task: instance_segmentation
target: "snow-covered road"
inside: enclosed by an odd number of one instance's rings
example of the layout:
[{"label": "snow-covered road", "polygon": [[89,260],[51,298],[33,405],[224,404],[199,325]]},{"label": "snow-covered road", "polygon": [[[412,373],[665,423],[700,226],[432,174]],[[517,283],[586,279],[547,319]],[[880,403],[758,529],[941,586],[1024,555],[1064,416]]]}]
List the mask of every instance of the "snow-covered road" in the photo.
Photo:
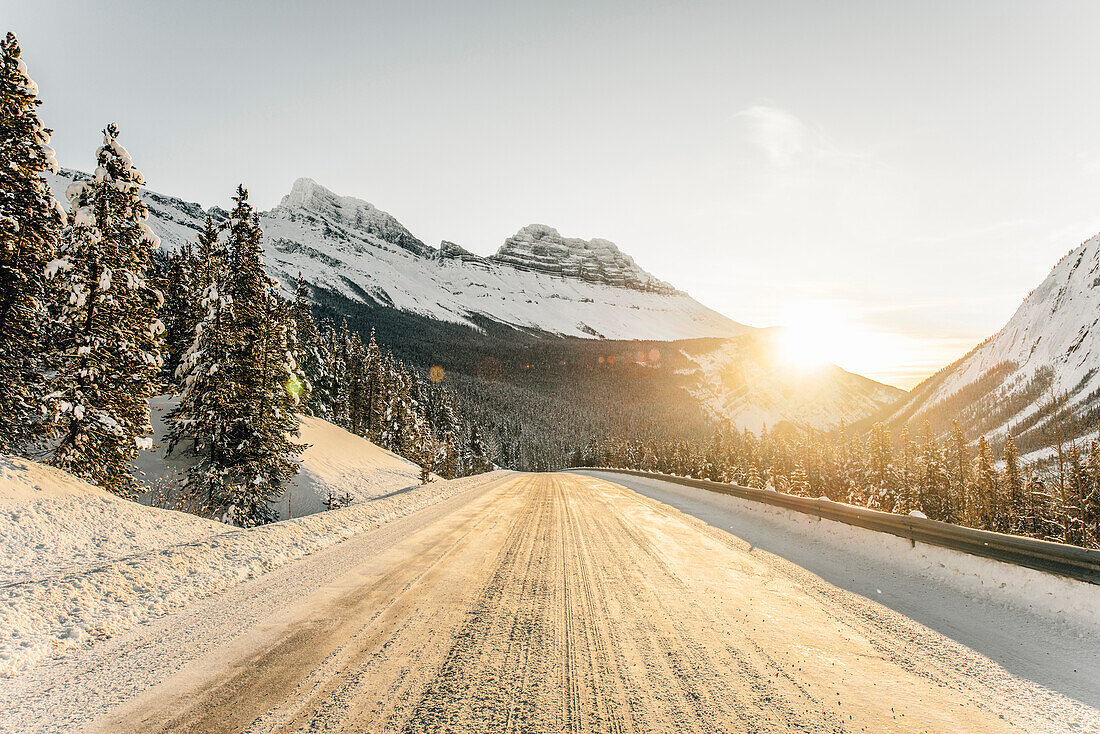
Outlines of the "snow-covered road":
[{"label": "snow-covered road", "polygon": [[865,595],[823,579],[783,557],[784,530],[745,521],[751,541],[725,529],[736,512],[669,489],[669,497],[706,521],[610,481],[586,475],[509,475],[354,538],[119,636],[0,683],[4,723],[13,731],[71,731],[83,724],[97,731],[360,731],[551,732],[715,731],[1100,731],[1096,699],[1096,637],[1075,639],[1092,668],[1079,688],[1014,672],[989,658]]}]

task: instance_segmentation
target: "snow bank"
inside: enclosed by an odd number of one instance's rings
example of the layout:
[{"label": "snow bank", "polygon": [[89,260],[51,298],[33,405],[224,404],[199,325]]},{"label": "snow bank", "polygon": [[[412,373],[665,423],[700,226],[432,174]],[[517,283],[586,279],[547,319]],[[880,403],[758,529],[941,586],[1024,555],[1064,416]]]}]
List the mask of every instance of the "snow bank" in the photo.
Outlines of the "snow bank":
[{"label": "snow bank", "polygon": [[[0,536],[3,540],[5,585],[0,586],[0,674],[10,676],[48,656],[61,654],[68,648],[110,636],[270,570],[500,477],[494,474],[407,488],[364,500],[362,504],[251,529],[237,529],[181,513],[151,508],[111,497],[78,479],[40,464],[5,458],[0,476]],[[28,545],[22,551],[13,547],[23,541]],[[369,476],[365,471],[358,475],[365,483]]]},{"label": "snow bank", "polygon": [[[607,472],[579,472],[621,484],[653,498],[668,501],[663,495],[673,495],[754,519],[780,531],[809,539],[840,551],[836,556],[842,563],[845,556],[856,556],[883,570],[904,578],[922,577],[956,590],[969,598],[977,598],[1039,616],[1055,625],[1067,625],[1091,635],[1100,633],[1100,586],[1002,562],[869,530],[774,506],[674,483]],[[722,520],[699,511],[697,505],[680,509],[708,522]]]},{"label": "snow bank", "polygon": [[[419,483],[419,466],[331,423],[315,417],[301,416],[300,435],[295,441],[308,445],[299,457],[300,469],[288,484],[287,489],[273,504],[279,512],[280,519],[296,518],[328,510],[325,502],[331,495],[342,498],[348,494],[352,503],[375,499]],[[177,397],[162,395],[150,399],[150,421],[154,431],[154,451],[141,453],[136,462],[139,479],[151,485],[157,485],[171,493],[185,478],[190,461],[186,455],[178,452],[169,458],[164,455],[167,444],[167,414],[179,402]],[[148,505],[152,499],[147,495],[142,501]]]},{"label": "snow bank", "polygon": [[117,497],[55,468],[8,456],[0,456],[0,585],[75,570],[166,545],[184,543],[223,532],[226,525],[184,513],[145,507]]},{"label": "snow bank", "polygon": [[[376,499],[418,484],[420,472],[419,466],[329,422],[314,417],[301,417],[300,441],[310,446],[300,455],[300,470],[288,485],[291,517],[299,517],[327,510],[324,503],[330,495],[341,497],[349,494],[352,504]],[[281,519],[287,519],[287,492],[274,504],[279,510]]]}]

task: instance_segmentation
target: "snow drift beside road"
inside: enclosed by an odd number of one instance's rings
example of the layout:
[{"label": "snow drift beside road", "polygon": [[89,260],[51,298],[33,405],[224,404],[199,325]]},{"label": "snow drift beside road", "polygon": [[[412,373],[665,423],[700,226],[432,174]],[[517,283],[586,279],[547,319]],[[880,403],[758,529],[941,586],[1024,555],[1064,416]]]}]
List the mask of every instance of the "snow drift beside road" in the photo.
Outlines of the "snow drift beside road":
[{"label": "snow drift beside road", "polygon": [[[352,504],[379,498],[420,484],[420,468],[415,464],[331,423],[318,418],[302,416],[299,441],[308,445],[299,458],[300,470],[289,484],[291,515],[296,518],[326,510],[324,503],[330,494],[341,497],[349,494]],[[285,492],[275,503],[282,519],[287,519],[287,500]]]},{"label": "snow drift beside road", "polygon": [[118,497],[58,469],[9,456],[0,456],[0,584],[70,571],[168,545],[189,542],[225,531],[226,525],[181,512],[145,507]]},{"label": "snow drift beside road", "polygon": [[305,455],[299,481],[301,501],[321,503],[320,493],[330,487],[351,493],[354,505],[341,510],[324,512],[251,529],[240,529],[180,512],[153,508],[115,497],[60,470],[33,462],[0,455],[0,584],[0,675],[10,676],[41,659],[114,634],[263,573],[497,478],[499,473],[419,486],[416,466],[318,419],[306,419],[307,434],[322,441]]}]

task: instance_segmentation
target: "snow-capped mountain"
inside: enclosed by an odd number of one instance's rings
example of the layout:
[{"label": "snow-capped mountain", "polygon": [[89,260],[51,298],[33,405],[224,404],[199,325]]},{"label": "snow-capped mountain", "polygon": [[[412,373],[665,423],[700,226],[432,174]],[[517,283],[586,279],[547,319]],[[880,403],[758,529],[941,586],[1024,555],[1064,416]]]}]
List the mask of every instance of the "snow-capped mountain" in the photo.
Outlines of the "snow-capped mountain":
[{"label": "snow-capped mountain", "polygon": [[614,243],[598,238],[587,241],[577,238],[563,238],[555,228],[534,224],[522,228],[518,233],[507,239],[491,260],[525,269],[643,291],[648,291],[673,296],[677,291],[670,285],[657,279],[637,266],[631,257],[620,251]]},{"label": "snow-capped mountain", "polygon": [[286,285],[300,272],[310,284],[354,298],[439,320],[477,325],[481,318],[519,328],[562,335],[622,339],[671,339],[735,335],[747,329],[647,274],[608,240],[565,239],[550,227],[532,224],[507,240],[495,255],[481,258],[448,241],[438,249],[427,246],[408,232],[395,218],[365,202],[335,194],[308,179],[299,179],[281,203],[261,218],[268,245],[267,262],[274,275]]},{"label": "snow-capped mountain", "polygon": [[1048,443],[1041,434],[1049,428],[1051,397],[1067,398],[1066,405],[1079,422],[1076,426],[1063,426],[1065,430],[1081,433],[1096,429],[1095,411],[1100,400],[1100,234],[1084,242],[1060,260],[1043,282],[1029,294],[1002,330],[975,347],[970,353],[918,385],[890,416],[890,423],[921,425],[926,419],[940,431],[953,419],[957,419],[970,437],[983,434],[998,440],[1010,431],[1022,450],[1032,450]]},{"label": "snow-capped mountain", "polygon": [[894,403],[905,395],[904,391],[846,371],[834,364],[806,367],[793,365],[779,356],[782,350],[777,341],[778,333],[773,329],[755,329],[740,336],[724,340],[718,346],[697,350],[690,342],[682,347],[681,354],[697,367],[684,370],[694,374],[695,382],[687,389],[715,418],[730,420],[734,425],[755,431],[784,422],[824,429],[835,426],[838,422],[853,423]]},{"label": "snow-capped mountain", "polygon": [[[312,286],[364,302],[476,328],[485,320],[521,329],[570,336],[622,339],[676,339],[740,334],[748,328],[708,308],[641,269],[610,241],[564,238],[549,226],[529,225],[507,240],[495,255],[481,258],[448,241],[433,249],[414,236],[395,217],[362,200],[335,194],[310,179],[300,178],[277,207],[261,215],[268,270],[289,293],[299,273]],[[143,196],[150,209],[150,226],[162,238],[162,247],[170,250],[195,237],[208,212],[198,205],[147,190]],[[68,182],[88,175],[67,169],[50,181],[55,194],[62,195]],[[217,207],[209,212],[218,221],[227,215]]]}]

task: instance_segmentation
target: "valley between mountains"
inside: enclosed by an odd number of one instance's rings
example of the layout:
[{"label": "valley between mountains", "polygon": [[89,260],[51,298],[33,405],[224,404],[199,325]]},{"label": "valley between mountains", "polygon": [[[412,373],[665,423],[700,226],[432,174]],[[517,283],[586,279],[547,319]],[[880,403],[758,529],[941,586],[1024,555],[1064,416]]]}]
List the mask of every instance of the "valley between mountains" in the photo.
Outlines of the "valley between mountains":
[{"label": "valley between mountains", "polygon": [[[315,181],[299,178],[279,205],[261,215],[268,271],[289,294],[300,275],[321,316],[346,320],[362,332],[376,331],[381,342],[422,369],[438,363],[473,396],[464,407],[476,415],[481,405],[512,406],[523,420],[551,436],[537,449],[507,442],[516,427],[497,422],[496,437],[514,468],[545,468],[563,465],[567,458],[561,447],[620,430],[692,439],[707,438],[715,422],[752,430],[785,425],[820,429],[881,421],[895,429],[928,421],[940,435],[958,420],[968,436],[988,434],[996,447],[1010,431],[1026,453],[1050,444],[1052,400],[1061,400],[1072,436],[1094,433],[1100,410],[1100,371],[1093,366],[1100,351],[1100,237],[1075,247],[1025,300],[1006,326],[956,363],[944,368],[908,393],[829,365],[807,371],[783,360],[776,330],[748,327],[708,308],[643,269],[611,241],[564,237],[551,227],[534,223],[505,239],[495,255],[480,256],[453,242],[426,245],[390,214],[362,200],[333,193]],[[195,237],[208,213],[218,222],[228,213],[146,190],[150,226],[160,236],[162,252],[172,252]],[[619,417],[613,403],[628,395],[640,399],[653,420]],[[49,180],[56,194],[88,175],[66,168]],[[604,420],[577,418],[569,408],[576,401],[601,405]],[[569,436],[541,417],[552,414],[578,427]],[[675,415],[681,431],[670,434],[663,424]],[[539,407],[528,411],[520,394]],[[492,422],[491,411],[482,410],[479,417]]]}]

